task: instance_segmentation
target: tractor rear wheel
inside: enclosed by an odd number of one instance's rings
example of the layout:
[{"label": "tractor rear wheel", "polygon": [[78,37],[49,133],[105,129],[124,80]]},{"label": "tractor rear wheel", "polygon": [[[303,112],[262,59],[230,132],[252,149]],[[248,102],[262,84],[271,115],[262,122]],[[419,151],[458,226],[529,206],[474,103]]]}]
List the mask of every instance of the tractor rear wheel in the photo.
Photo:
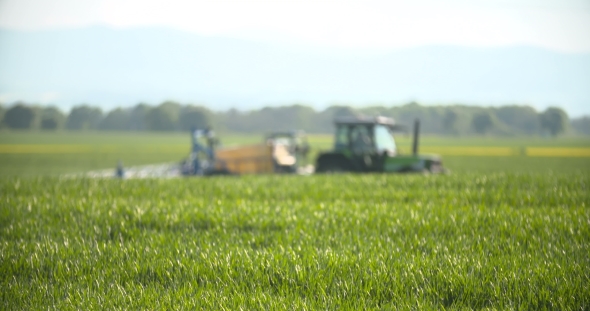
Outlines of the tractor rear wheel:
[{"label": "tractor rear wheel", "polygon": [[316,171],[317,173],[332,174],[336,174],[350,172],[351,170],[349,163],[346,162],[341,159],[330,159],[330,161],[323,161],[319,163],[317,168]]},{"label": "tractor rear wheel", "polygon": [[321,172],[329,174],[337,174],[346,172],[346,170],[337,163],[333,164],[329,164],[324,167]]}]

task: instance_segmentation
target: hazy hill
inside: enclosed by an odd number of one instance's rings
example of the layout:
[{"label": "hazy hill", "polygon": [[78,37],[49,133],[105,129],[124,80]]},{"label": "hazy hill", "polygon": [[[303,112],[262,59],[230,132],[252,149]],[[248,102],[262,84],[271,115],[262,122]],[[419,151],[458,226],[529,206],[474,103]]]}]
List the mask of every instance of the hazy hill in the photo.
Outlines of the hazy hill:
[{"label": "hazy hill", "polygon": [[0,30],[0,96],[7,98],[18,96],[30,101],[48,93],[55,97],[53,102],[63,106],[86,102],[109,108],[120,105],[129,106],[141,101],[156,103],[166,99],[205,103],[215,110],[231,107],[248,108],[302,101],[319,107],[338,102],[355,104],[384,103],[390,104],[416,100],[427,103],[448,103],[453,102],[487,104],[526,103],[541,107],[551,104],[562,105],[572,116],[590,112],[590,54],[564,54],[531,47],[477,48],[442,46],[430,46],[383,52],[294,47],[227,38],[205,37],[181,31],[152,28],[118,30],[100,27],[30,32]]}]

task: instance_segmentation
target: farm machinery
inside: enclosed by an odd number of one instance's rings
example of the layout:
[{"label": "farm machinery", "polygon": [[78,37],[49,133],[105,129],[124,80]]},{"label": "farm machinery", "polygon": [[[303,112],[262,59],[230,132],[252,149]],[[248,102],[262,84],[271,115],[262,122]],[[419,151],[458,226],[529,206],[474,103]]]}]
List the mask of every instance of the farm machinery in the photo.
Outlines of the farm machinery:
[{"label": "farm machinery", "polygon": [[307,154],[309,147],[304,133],[299,131],[287,132],[278,132],[268,135],[263,143],[244,146],[225,148],[217,148],[220,142],[215,136],[213,131],[209,129],[193,129],[191,137],[192,144],[190,156],[181,163],[181,173],[186,176],[199,175],[222,175],[245,174],[276,173],[296,173],[300,162]]},{"label": "farm machinery", "polygon": [[418,155],[419,120],[415,120],[413,136],[412,154],[400,154],[395,143],[392,133],[398,131],[406,131],[405,127],[398,124],[392,118],[382,117],[367,117],[347,116],[334,119],[336,128],[334,149],[320,154],[317,159],[315,173],[354,172],[418,172],[441,173],[447,172],[442,165],[441,157],[434,155]]},{"label": "farm machinery", "polygon": [[[407,128],[396,123],[394,119],[386,117],[368,117],[346,116],[335,119],[336,130],[333,150],[319,154],[316,161],[315,173],[353,172],[398,172],[444,173],[448,171],[443,166],[439,155],[426,155],[418,153],[419,131],[419,119],[414,122],[412,149],[412,154],[403,154],[399,152],[392,134],[399,131],[407,131]],[[304,133],[299,131],[271,133],[265,137],[265,143],[231,148],[216,148],[219,143],[210,129],[192,130],[192,147],[190,157],[183,162],[181,171],[183,175],[255,174],[276,173],[300,173],[309,151],[309,145]]]},{"label": "farm machinery", "polygon": [[207,128],[205,129],[193,129],[191,132],[191,151],[188,158],[181,163],[181,173],[186,176],[197,175],[207,175],[230,174],[230,172],[224,167],[219,165],[216,161],[216,148],[219,142],[214,133],[211,129]]},{"label": "farm machinery", "polygon": [[307,162],[307,158],[310,148],[304,131],[287,131],[285,132],[274,132],[267,135],[265,139],[266,144],[270,144],[272,146],[273,160],[275,172],[288,173],[297,173],[299,168],[303,167]]}]

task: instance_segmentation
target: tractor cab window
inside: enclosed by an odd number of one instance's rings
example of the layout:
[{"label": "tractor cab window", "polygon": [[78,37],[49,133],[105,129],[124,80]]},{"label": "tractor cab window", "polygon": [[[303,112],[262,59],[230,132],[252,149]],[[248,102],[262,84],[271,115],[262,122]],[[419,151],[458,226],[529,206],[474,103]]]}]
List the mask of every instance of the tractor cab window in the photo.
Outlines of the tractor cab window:
[{"label": "tractor cab window", "polygon": [[335,141],[335,150],[340,150],[347,149],[348,147],[348,142],[349,144],[348,138],[349,128],[346,126],[339,125],[336,130]]},{"label": "tractor cab window", "polygon": [[370,134],[369,127],[365,125],[357,125],[352,128],[350,136],[352,149],[356,153],[363,153],[371,152],[374,148],[373,144],[372,135]]},{"label": "tractor cab window", "polygon": [[374,127],[375,135],[375,140],[377,151],[381,154],[383,151],[396,152],[396,145],[393,137],[390,132],[388,128],[382,125],[377,125]]}]

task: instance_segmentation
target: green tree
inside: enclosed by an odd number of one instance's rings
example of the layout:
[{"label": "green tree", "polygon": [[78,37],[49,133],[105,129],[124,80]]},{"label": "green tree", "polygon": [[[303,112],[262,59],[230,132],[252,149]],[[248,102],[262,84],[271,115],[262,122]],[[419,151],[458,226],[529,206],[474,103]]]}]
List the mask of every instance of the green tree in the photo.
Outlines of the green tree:
[{"label": "green tree", "polygon": [[577,118],[571,120],[571,122],[572,128],[577,132],[575,133],[586,135],[590,135],[590,116],[585,116]]},{"label": "green tree", "polygon": [[564,110],[560,108],[554,107],[550,107],[540,114],[540,120],[541,128],[549,132],[552,136],[556,136],[561,133],[565,131],[568,121],[568,117]]},{"label": "green tree", "polygon": [[392,114],[397,122],[408,125],[412,125],[415,119],[419,119],[421,131],[426,132],[436,132],[440,131],[441,127],[436,125],[441,123],[440,118],[431,107],[422,106],[416,102],[411,102],[407,104],[402,106],[392,108]]},{"label": "green tree", "polygon": [[2,103],[0,103],[0,127],[1,129],[4,125],[3,122],[4,121],[4,117],[6,110],[6,109]]},{"label": "green tree", "polygon": [[180,129],[183,131],[188,131],[193,128],[205,128],[211,126],[211,112],[207,109],[203,107],[199,106],[185,106],[181,111],[179,119]]},{"label": "green tree", "polygon": [[64,125],[65,121],[65,116],[58,108],[49,106],[51,107],[46,107],[41,110],[41,119],[40,128],[44,130],[55,130],[60,128]]},{"label": "green tree", "polygon": [[[311,122],[313,131],[317,132],[326,133],[330,133],[334,130],[333,125],[334,118],[342,116],[355,116],[361,114],[351,107],[340,105],[333,105],[317,113],[314,110],[313,122]],[[305,130],[309,129],[303,128]]]},{"label": "green tree", "polygon": [[313,108],[308,106],[299,104],[295,104],[287,107],[283,113],[289,118],[288,128],[285,130],[296,130],[301,129],[308,130],[314,127],[313,123],[316,112]]},{"label": "green tree", "polygon": [[23,103],[18,103],[12,107],[8,109],[4,115],[3,123],[7,125],[9,128],[16,129],[29,129],[32,127],[35,116],[35,111],[31,107],[27,106]]},{"label": "green tree", "polygon": [[447,133],[454,133],[456,132],[456,128],[455,128],[458,117],[458,116],[457,112],[453,109],[447,109],[444,114],[442,122],[443,128]]},{"label": "green tree", "polygon": [[120,108],[116,108],[118,109],[111,110],[101,121],[99,125],[99,129],[104,130],[127,130],[129,126],[130,113]]},{"label": "green tree", "polygon": [[488,111],[485,111],[478,113],[473,117],[472,122],[472,128],[479,134],[485,134],[492,128],[494,124],[492,116],[490,112]]},{"label": "green tree", "polygon": [[58,122],[53,118],[45,117],[44,116],[41,120],[41,129],[46,130],[56,130],[59,126]]},{"label": "green tree", "polygon": [[334,118],[350,116],[357,116],[358,114],[353,108],[346,106],[336,106],[338,107],[334,107],[333,112],[332,114]]},{"label": "green tree", "polygon": [[168,112],[172,118],[173,122],[175,125],[175,130],[179,130],[179,120],[181,112],[183,108],[180,104],[174,101],[165,101],[158,107],[160,107]]},{"label": "green tree", "polygon": [[145,130],[147,129],[146,122],[146,116],[151,107],[145,103],[141,103],[129,110],[130,117],[129,115],[129,124],[128,128],[131,130],[138,131]]},{"label": "green tree", "polygon": [[284,131],[300,129],[309,129],[311,126],[313,117],[316,113],[312,108],[298,104],[294,105],[278,107],[264,107],[263,109],[254,111],[248,115],[250,127],[249,130],[258,132],[263,131],[267,132],[280,131]]},{"label": "green tree", "polygon": [[92,107],[85,105],[81,105],[73,108],[67,118],[66,123],[66,128],[73,130],[81,130],[96,129],[99,123],[102,118],[102,112],[100,108]]},{"label": "green tree", "polygon": [[245,127],[244,128],[245,113],[241,112],[235,108],[230,108],[228,111],[218,116],[218,120],[220,121],[220,126],[230,131],[239,132],[243,132]]},{"label": "green tree", "polygon": [[167,110],[173,116],[177,118],[178,118],[183,107],[182,106],[182,105],[177,102],[173,101],[165,101],[159,106],[163,109]]},{"label": "green tree", "polygon": [[147,113],[145,122],[148,130],[155,131],[174,131],[176,128],[176,121],[172,112],[165,107],[159,106],[150,109]]},{"label": "green tree", "polygon": [[509,127],[514,133],[535,134],[539,132],[540,125],[539,124],[539,115],[535,109],[529,106],[524,106],[510,105],[508,106],[503,106],[495,109],[495,114],[498,119]]}]

